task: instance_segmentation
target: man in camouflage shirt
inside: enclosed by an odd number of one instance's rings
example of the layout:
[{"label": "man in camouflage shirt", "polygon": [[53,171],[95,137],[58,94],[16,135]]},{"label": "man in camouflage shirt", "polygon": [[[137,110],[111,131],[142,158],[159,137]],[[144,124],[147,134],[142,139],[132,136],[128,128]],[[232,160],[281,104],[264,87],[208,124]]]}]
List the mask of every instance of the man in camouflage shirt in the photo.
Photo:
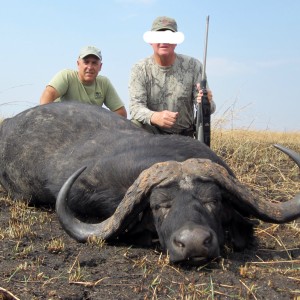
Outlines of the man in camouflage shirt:
[{"label": "man in camouflage shirt", "polygon": [[[183,41],[184,37],[182,33],[177,31],[177,24],[174,19],[167,17],[158,17],[153,21],[152,29],[144,34],[144,40],[152,45],[154,52],[152,56],[144,59],[135,64],[132,69],[129,85],[130,102],[129,107],[131,116],[134,123],[153,133],[172,134],[180,134],[192,136],[194,131],[194,109],[197,102],[201,102],[201,97],[204,94],[200,88],[203,67],[199,60],[188,56],[175,53],[175,47]],[[211,114],[215,111],[216,106],[212,99],[212,93],[208,88],[208,99],[211,105]]]}]

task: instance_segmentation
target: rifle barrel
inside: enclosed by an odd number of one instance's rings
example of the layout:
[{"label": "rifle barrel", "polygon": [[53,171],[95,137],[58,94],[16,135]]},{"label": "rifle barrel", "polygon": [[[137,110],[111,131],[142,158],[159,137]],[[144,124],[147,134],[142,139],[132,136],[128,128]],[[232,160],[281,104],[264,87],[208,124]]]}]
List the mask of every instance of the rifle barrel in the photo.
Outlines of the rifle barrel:
[{"label": "rifle barrel", "polygon": [[203,65],[203,79],[206,79],[206,62],[207,54],[208,38],[209,22],[209,16],[207,16],[206,19],[206,30],[204,46],[204,50]]},{"label": "rifle barrel", "polygon": [[[196,128],[196,132],[197,138],[199,141],[204,142],[203,123],[203,113],[202,102],[197,104],[197,109]],[[208,39],[209,21],[209,16],[207,16],[206,19],[206,32],[205,36],[204,49],[203,66],[202,75],[201,89],[206,89],[206,62],[207,52]],[[205,86],[202,86],[204,84]]]}]

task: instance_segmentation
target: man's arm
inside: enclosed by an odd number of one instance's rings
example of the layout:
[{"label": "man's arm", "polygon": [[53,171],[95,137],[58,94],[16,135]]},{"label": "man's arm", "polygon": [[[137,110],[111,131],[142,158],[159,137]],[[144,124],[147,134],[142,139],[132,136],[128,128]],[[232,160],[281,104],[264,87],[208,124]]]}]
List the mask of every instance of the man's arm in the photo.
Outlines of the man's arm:
[{"label": "man's arm", "polygon": [[49,103],[54,102],[54,100],[60,97],[60,96],[56,89],[51,86],[48,85],[45,89],[40,99],[40,105]]},{"label": "man's arm", "polygon": [[131,71],[129,83],[129,111],[132,118],[143,124],[147,124],[152,125],[151,118],[154,112],[149,109],[147,105],[147,84],[151,84],[148,79],[147,79],[142,66],[140,64],[136,64],[132,67]]},{"label": "man's arm", "polygon": [[122,107],[114,111],[116,113],[119,115],[124,117],[127,118],[127,112],[124,106],[122,106]]}]

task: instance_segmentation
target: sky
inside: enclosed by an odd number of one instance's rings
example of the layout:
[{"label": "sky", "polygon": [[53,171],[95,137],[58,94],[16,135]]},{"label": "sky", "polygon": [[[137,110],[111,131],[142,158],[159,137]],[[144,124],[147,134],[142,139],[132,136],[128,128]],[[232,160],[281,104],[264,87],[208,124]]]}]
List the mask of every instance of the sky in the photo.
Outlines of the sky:
[{"label": "sky", "polygon": [[176,19],[179,31],[184,33],[185,41],[176,47],[176,52],[194,57],[203,62],[206,19],[209,15],[209,24],[206,69],[208,83],[212,91],[218,109],[212,117],[213,126],[234,129],[240,128],[254,130],[283,131],[299,131],[300,95],[300,17],[300,1],[296,0],[244,0],[211,1],[195,0],[176,1],[172,0],[118,0],[100,1],[90,0],[85,2],[70,0],[11,0],[1,3],[0,18],[1,45],[0,50],[1,75],[0,86],[0,118],[11,117],[26,109],[38,105],[40,97],[46,85],[57,72],[63,69],[77,69],[76,61],[81,48],[88,45],[94,45],[101,49],[103,60],[101,75],[107,76],[112,82],[129,112],[128,84],[131,67],[139,60],[152,55],[152,47],[143,41],[143,34],[150,29],[154,19],[159,16],[168,16]]}]

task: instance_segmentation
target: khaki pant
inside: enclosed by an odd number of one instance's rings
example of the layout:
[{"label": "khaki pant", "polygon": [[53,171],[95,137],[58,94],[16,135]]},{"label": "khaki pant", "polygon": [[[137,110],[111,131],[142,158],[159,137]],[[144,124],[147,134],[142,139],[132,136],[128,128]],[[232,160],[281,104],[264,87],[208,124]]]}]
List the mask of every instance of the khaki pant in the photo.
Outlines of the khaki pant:
[{"label": "khaki pant", "polygon": [[[141,128],[142,128],[147,131],[153,134],[170,134],[172,133],[163,132],[163,131],[158,129],[157,127],[149,125],[150,124],[144,124],[134,119],[131,119],[132,123]],[[192,129],[190,130],[185,130],[184,132],[180,133],[179,134],[179,135],[183,135],[187,136],[194,137],[194,130]]]},{"label": "khaki pant", "polygon": [[152,126],[148,124],[144,124],[134,119],[131,119],[132,123],[141,128],[142,128],[147,131],[153,134],[161,134],[161,132],[154,126]]}]

